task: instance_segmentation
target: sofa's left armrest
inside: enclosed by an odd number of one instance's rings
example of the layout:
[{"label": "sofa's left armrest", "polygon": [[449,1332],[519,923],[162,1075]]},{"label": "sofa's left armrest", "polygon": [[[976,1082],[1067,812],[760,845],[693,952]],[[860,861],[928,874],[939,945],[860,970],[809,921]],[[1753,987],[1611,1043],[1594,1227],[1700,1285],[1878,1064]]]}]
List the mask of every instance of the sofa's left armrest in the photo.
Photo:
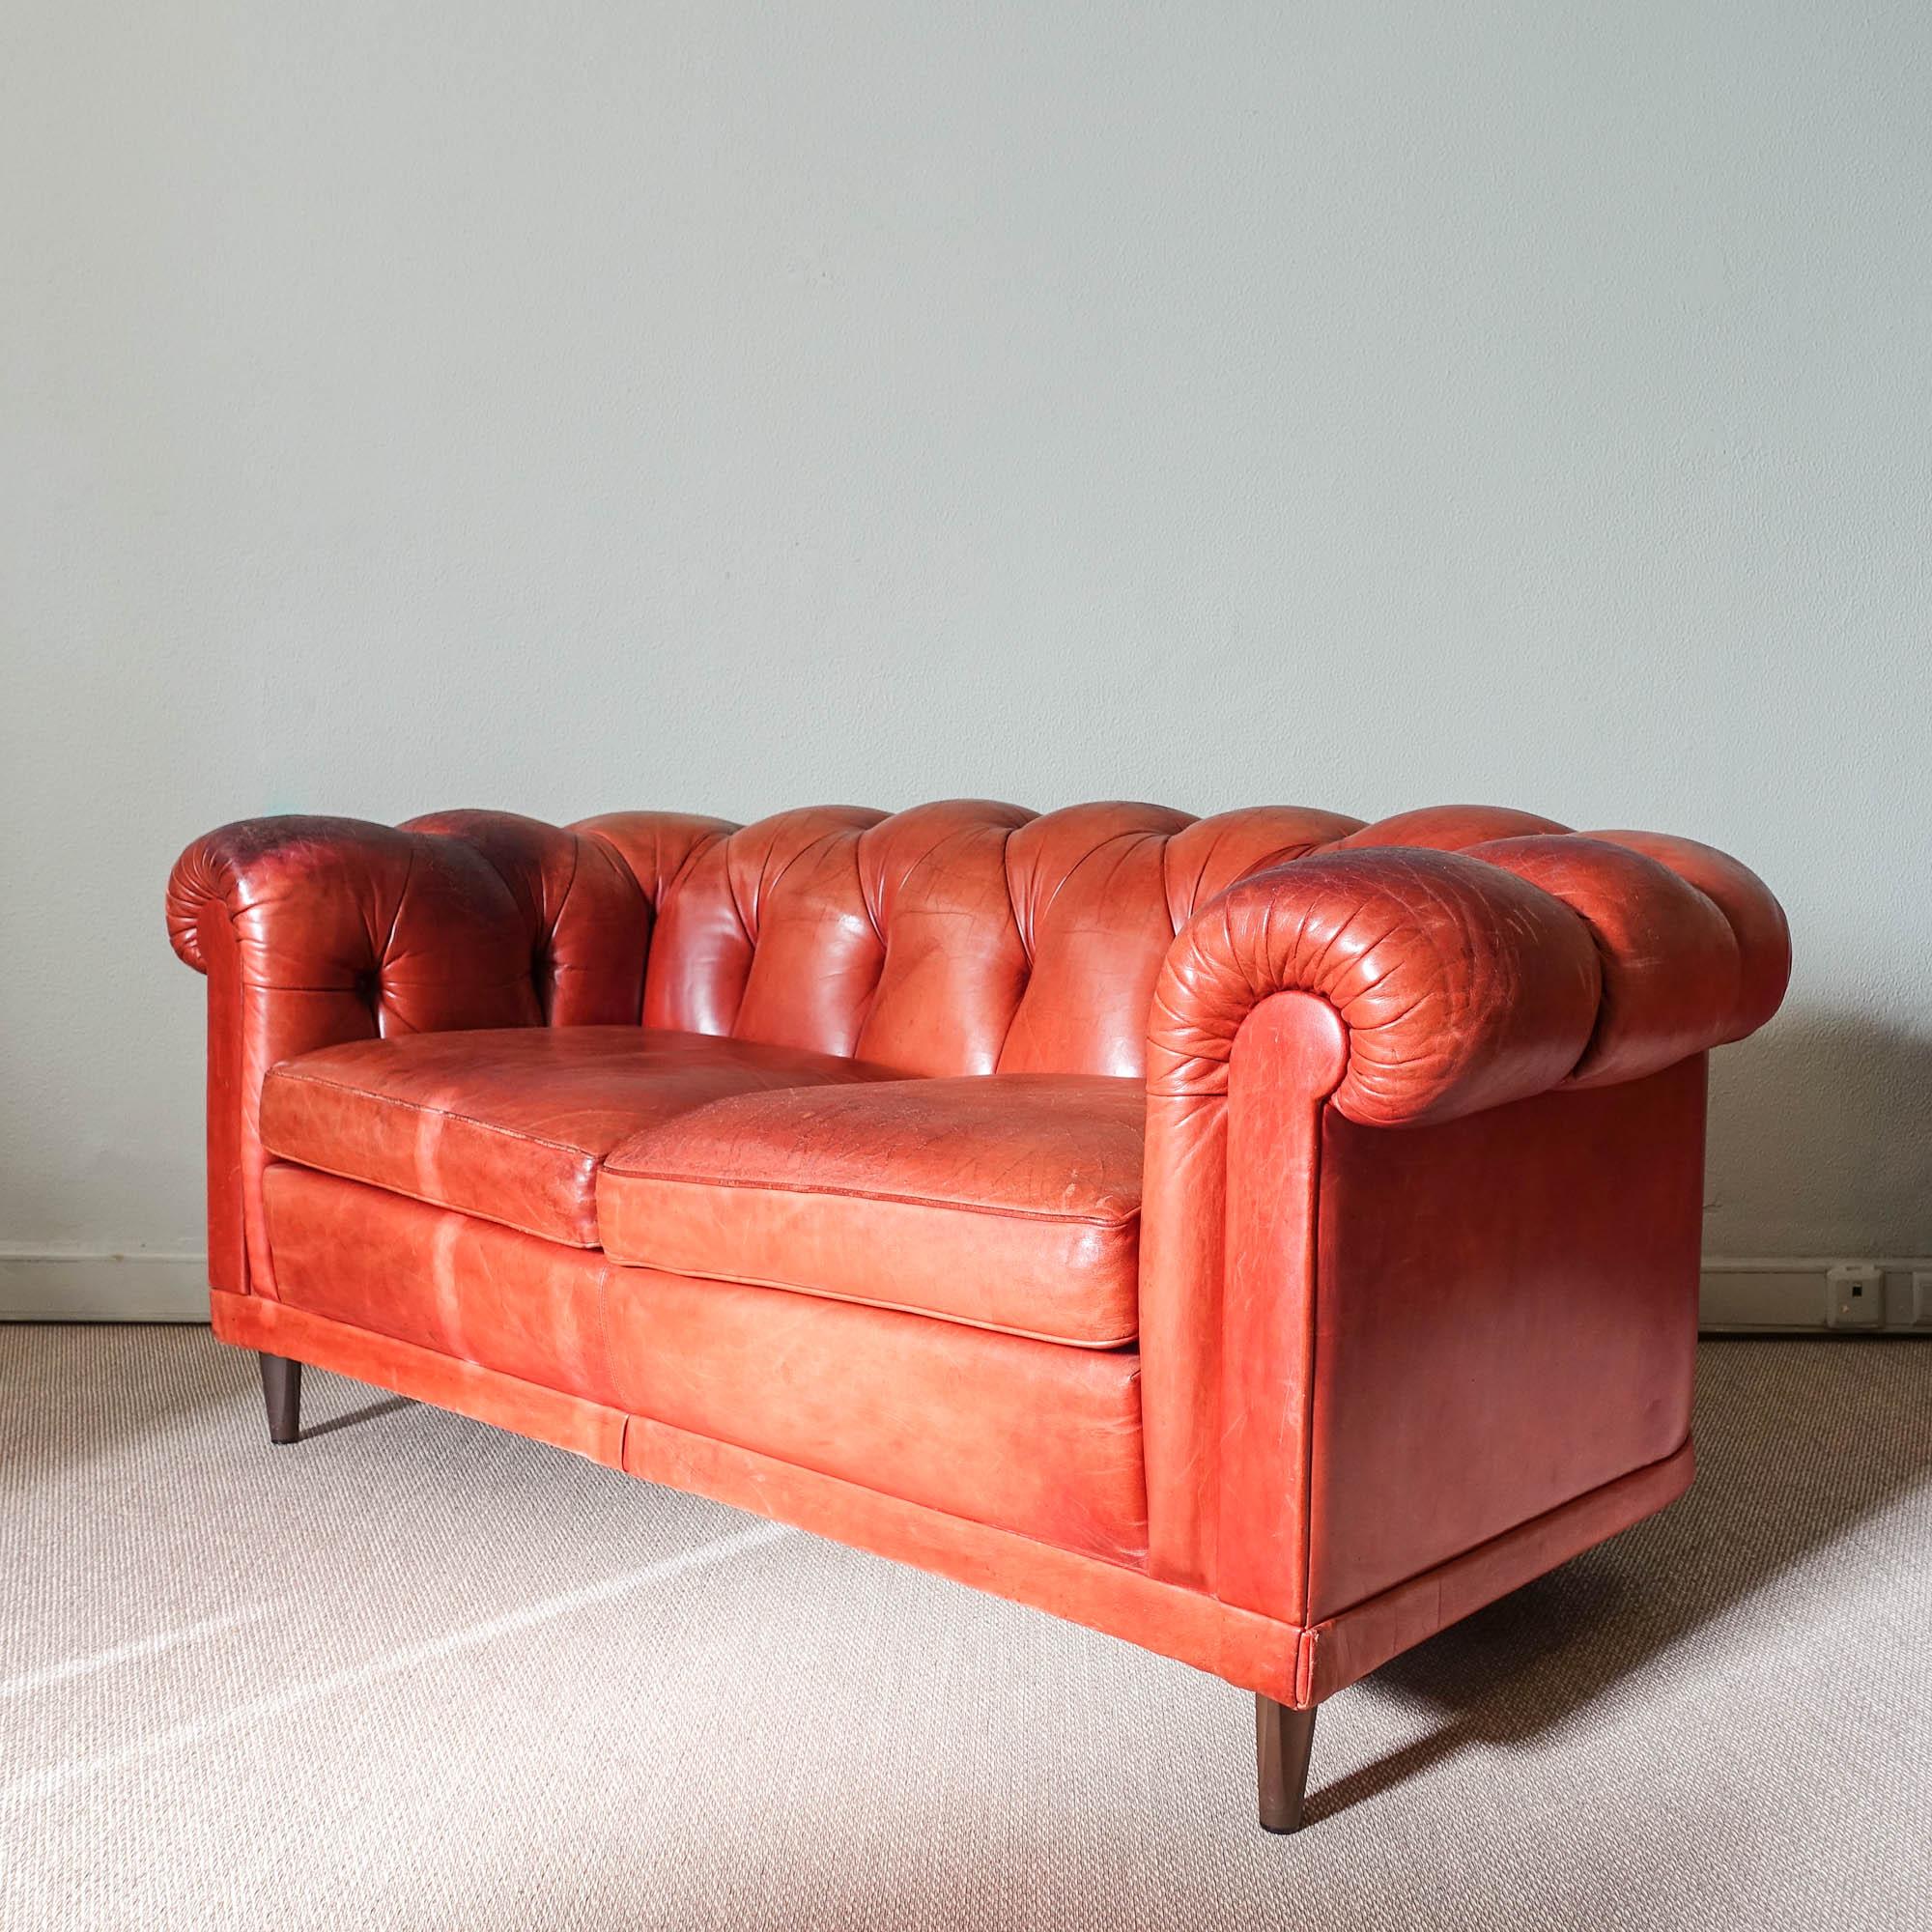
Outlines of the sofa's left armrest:
[{"label": "sofa's left armrest", "polygon": [[259,1112],[264,1078],[276,1062],[326,1046],[390,1034],[538,1024],[549,1018],[637,1020],[649,920],[633,879],[608,853],[555,828],[495,814],[461,813],[401,829],[338,817],[282,816],[233,823],[193,841],[175,865],[166,893],[168,935],[179,956],[208,978],[208,1189],[211,1283],[219,1290],[273,1293],[272,1269],[261,1225]]}]

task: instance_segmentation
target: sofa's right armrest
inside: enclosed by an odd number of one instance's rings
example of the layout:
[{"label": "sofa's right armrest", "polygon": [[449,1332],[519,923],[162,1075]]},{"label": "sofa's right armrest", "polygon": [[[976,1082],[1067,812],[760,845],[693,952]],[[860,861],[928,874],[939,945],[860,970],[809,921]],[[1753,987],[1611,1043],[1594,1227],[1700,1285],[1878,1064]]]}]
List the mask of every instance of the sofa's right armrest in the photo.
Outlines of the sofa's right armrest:
[{"label": "sofa's right armrest", "polygon": [[1344,1030],[1348,1055],[1333,1103],[1363,1125],[1419,1125],[1543,1092],[1566,1077],[1585,1052],[1597,1015],[1602,974],[1589,930],[1568,907],[1521,878],[1457,854],[1400,848],[1321,854],[1242,880],[1207,906],[1179,933],[1158,980],[1149,1029],[1150,1097],[1183,1102],[1226,1094],[1229,1063],[1241,1029],[1262,1002],[1284,992],[1305,993],[1332,1009]]},{"label": "sofa's right armrest", "polygon": [[[1475,1118],[1560,1091],[1583,1095],[1659,1075],[1759,1026],[1779,1002],[1789,965],[1788,936],[1775,900],[1742,866],[1685,840],[1553,833],[1488,839],[1457,852],[1341,840],[1341,846],[1240,881],[1206,907],[1176,936],[1151,1003],[1141,1262],[1141,1328],[1151,1561],[1162,1574],[1217,1587],[1230,1579],[1229,1549],[1264,1550],[1245,1568],[1291,1580],[1305,1529],[1293,1499],[1308,1429],[1301,1377],[1330,1261],[1316,1211],[1324,1119],[1370,1130],[1391,1178]],[[1478,1184],[1506,1190],[1520,1178],[1500,1170]]]}]

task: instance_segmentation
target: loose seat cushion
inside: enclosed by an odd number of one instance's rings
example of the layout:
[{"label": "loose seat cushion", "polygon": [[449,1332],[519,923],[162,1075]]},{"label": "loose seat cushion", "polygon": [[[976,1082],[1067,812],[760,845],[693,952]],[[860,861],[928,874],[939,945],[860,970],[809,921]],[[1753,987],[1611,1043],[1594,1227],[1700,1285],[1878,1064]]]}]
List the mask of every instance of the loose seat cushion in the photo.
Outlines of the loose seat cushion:
[{"label": "loose seat cushion", "polygon": [[264,1084],[261,1134],[267,1151],[280,1158],[582,1248],[599,1244],[595,1190],[598,1167],[611,1149],[646,1126],[665,1123],[721,1097],[796,1086],[889,1080],[886,1070],[847,1059],[743,1040],[619,1026],[430,1032],[327,1048],[277,1065]]},{"label": "loose seat cushion", "polygon": [[1141,1081],[1085,1075],[1016,1074],[886,1082],[737,1094],[639,1130],[611,1151],[597,1187],[602,1243],[611,1259],[684,1274],[781,1288],[925,1314],[1023,1335],[1102,1349],[1131,1342],[1137,1333],[1138,1236],[1145,1102]]}]

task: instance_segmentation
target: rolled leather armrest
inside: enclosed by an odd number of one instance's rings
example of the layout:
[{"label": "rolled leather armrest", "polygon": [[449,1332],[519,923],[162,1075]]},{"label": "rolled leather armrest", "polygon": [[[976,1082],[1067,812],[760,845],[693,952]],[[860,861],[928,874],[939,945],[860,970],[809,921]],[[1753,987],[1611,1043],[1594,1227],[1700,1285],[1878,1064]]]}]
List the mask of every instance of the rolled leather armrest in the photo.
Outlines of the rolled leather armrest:
[{"label": "rolled leather armrest", "polygon": [[636,1022],[639,1012],[650,907],[625,865],[598,840],[509,814],[458,812],[396,828],[349,819],[289,815],[233,823],[195,840],[176,863],[166,893],[168,934],[179,956],[209,978],[208,1106],[210,1278],[216,1288],[274,1294],[272,1268],[261,1227],[259,1110],[264,1078],[276,1062],[329,1045],[398,1033],[554,1023]]},{"label": "rolled leather armrest", "polygon": [[198,971],[213,973],[221,952],[232,945],[242,983],[258,991],[305,998],[339,997],[334,1022],[350,1038],[388,1031],[530,1022],[538,1017],[531,976],[532,939],[528,919],[503,877],[475,847],[456,839],[341,818],[284,816],[231,823],[198,839],[178,859],[167,887],[168,934],[178,955]]},{"label": "rolled leather armrest", "polygon": [[[1789,972],[1789,938],[1777,903],[1747,868],[1703,845],[1634,833],[1585,835],[1496,824],[1494,813],[1421,816],[1405,843],[1379,842],[1378,827],[1235,884],[1180,928],[1161,970],[1151,1009],[1141,1270],[1143,1389],[1153,1568],[1175,1579],[1214,1579],[1218,1549],[1266,1537],[1239,1474],[1222,1488],[1232,1432],[1255,1432],[1251,1386],[1291,1387],[1294,1319],[1264,1306],[1292,1246],[1311,1270],[1318,1244],[1313,1171],[1323,1109],[1368,1129],[1425,1129],[1552,1092],[1638,1081],[1753,1030],[1776,1009]],[[1266,1423],[1281,1442],[1252,1464],[1290,1494],[1299,1422],[1287,1406]],[[1252,1018],[1250,1078],[1230,1085],[1237,1040]],[[1264,1253],[1249,1253],[1257,1202],[1273,1212]],[[1389,1184],[1400,1187],[1406,1134],[1391,1132]],[[1419,834],[1455,841],[1457,851],[1424,846]],[[1284,1053],[1287,1026],[1310,1050]],[[1231,1149],[1236,1142],[1241,1171],[1231,1187]]]},{"label": "rolled leather armrest", "polygon": [[1386,846],[1332,851],[1246,878],[1205,908],[1178,934],[1159,980],[1150,1019],[1149,1088],[1153,1099],[1226,1094],[1233,1041],[1255,1008],[1277,992],[1304,992],[1329,1005],[1347,1029],[1348,1060],[1331,1104],[1359,1125],[1406,1126],[1446,1120],[1567,1085],[1598,1085],[1638,1077],[1755,1029],[1779,1003],[1789,968],[1789,939],[1775,900],[1743,867],[1691,842],[1624,835],[1535,835],[1492,840],[1456,852]]},{"label": "rolled leather armrest", "polygon": [[1317,856],[1243,880],[1198,914],[1177,938],[1160,975],[1150,1018],[1150,1096],[1186,1098],[1225,1093],[1235,1037],[1257,1006],[1278,992],[1307,992],[1331,1006],[1347,1028],[1349,1053],[1333,1104],[1363,1124],[1409,1124],[1523,1097],[1563,1080],[1584,1052],[1594,1023],[1600,988],[1599,964],[1586,928],[1564,906],[1515,877],[1454,854],[1396,849]]}]

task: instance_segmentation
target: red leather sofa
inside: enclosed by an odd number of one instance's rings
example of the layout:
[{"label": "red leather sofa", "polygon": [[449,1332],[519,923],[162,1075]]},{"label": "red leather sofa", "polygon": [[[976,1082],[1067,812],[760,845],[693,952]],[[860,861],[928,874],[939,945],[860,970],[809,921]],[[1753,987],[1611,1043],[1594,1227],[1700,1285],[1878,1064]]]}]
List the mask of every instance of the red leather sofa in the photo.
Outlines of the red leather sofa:
[{"label": "red leather sofa", "polygon": [[295,816],[229,825],[185,851],[167,890],[173,946],[208,979],[208,1222],[214,1332],[260,1353],[274,1440],[295,1439],[300,1362],[316,1363],[1046,1609],[1200,1667],[1255,1693],[1263,1823],[1298,1825],[1315,1707],[1402,1650],[1667,1503],[1689,1485],[1707,1049],[1751,1033],[1779,1005],[1790,956],[1781,910],[1750,871],[1702,844],[1630,832],[1578,835],[1523,811],[1448,807],[1380,821],[1272,807],[1206,817],[1121,803],[1049,812],[958,801],[898,811],[802,810],[747,827],[662,812],[618,813],[562,829],[503,813],[445,812],[400,827]]}]

